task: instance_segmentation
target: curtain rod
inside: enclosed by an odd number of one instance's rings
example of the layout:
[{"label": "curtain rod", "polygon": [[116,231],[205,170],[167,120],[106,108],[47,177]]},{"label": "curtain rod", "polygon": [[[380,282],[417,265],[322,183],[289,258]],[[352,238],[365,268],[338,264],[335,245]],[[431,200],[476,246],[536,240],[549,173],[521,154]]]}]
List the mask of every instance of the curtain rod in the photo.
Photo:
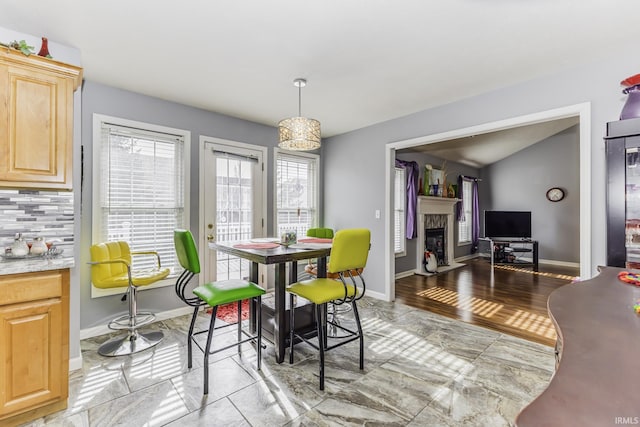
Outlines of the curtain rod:
[{"label": "curtain rod", "polygon": [[465,179],[478,182],[482,181],[482,179],[474,177],[467,176],[463,175],[459,175],[464,179]]}]

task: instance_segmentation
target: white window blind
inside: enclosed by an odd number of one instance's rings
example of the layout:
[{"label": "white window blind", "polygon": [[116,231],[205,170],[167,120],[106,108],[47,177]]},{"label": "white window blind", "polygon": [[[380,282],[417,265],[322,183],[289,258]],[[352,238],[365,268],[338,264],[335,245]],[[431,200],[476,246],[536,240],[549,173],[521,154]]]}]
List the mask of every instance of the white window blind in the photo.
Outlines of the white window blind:
[{"label": "white window blind", "polygon": [[[94,166],[100,168],[99,194],[93,196],[99,200],[99,214],[98,241],[127,241],[133,251],[142,251],[153,250],[159,253],[163,266],[171,268],[173,274],[181,269],[176,259],[173,238],[173,229],[185,227],[185,202],[184,137],[136,128],[122,126],[102,122],[99,164]],[[155,265],[155,257],[137,256],[133,258],[135,268],[149,268]]]},{"label": "white window blind", "polygon": [[319,180],[318,161],[318,156],[302,156],[278,152],[276,159],[276,230],[278,236],[282,233],[288,231],[295,231],[298,236],[304,236],[309,228],[314,227],[318,222],[318,184]]},{"label": "white window blind", "polygon": [[394,252],[397,254],[401,254],[405,253],[406,235],[406,207],[405,209],[407,195],[406,190],[405,168],[395,168],[394,213]]},{"label": "white window blind", "polygon": [[470,243],[471,239],[472,211],[472,187],[473,183],[469,180],[463,179],[462,182],[463,208],[463,219],[458,221],[458,244]]}]

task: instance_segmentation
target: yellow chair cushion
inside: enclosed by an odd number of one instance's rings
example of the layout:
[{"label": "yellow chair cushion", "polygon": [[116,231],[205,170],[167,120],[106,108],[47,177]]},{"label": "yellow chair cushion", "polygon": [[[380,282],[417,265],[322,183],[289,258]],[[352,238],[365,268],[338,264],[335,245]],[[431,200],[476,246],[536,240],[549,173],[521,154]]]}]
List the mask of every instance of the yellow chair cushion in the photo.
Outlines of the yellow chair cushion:
[{"label": "yellow chair cushion", "polygon": [[[301,281],[290,285],[287,289],[288,292],[295,294],[316,304],[323,304],[328,302],[345,298],[345,287],[341,281],[337,281],[329,278],[317,278]],[[351,297],[356,296],[358,291],[353,285],[347,284],[347,297]]]},{"label": "yellow chair cushion", "polygon": [[[109,262],[101,264],[94,264],[91,269],[93,285],[99,288],[112,288],[127,287],[129,283],[127,267],[131,265],[131,252],[129,246],[126,242],[107,242],[93,245],[90,249],[92,262]],[[171,271],[167,268],[153,269],[132,271],[132,286],[144,286],[152,284],[167,277]]]}]

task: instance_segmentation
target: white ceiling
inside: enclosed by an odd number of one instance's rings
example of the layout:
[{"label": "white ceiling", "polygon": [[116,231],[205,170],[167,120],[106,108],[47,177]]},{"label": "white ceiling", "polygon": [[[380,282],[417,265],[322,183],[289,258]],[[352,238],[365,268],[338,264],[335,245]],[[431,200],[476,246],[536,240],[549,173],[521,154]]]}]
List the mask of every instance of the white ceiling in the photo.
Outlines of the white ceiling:
[{"label": "white ceiling", "polygon": [[86,79],[273,126],[282,118],[297,115],[297,90],[291,82],[297,77],[308,78],[308,86],[302,90],[302,115],[320,120],[325,138],[547,74],[606,56],[613,47],[636,51],[640,33],[637,21],[640,4],[637,0],[315,0],[210,0],[206,1],[126,0],[95,1],[79,0],[0,0],[0,26],[24,33],[47,36],[50,40],[80,49]]}]

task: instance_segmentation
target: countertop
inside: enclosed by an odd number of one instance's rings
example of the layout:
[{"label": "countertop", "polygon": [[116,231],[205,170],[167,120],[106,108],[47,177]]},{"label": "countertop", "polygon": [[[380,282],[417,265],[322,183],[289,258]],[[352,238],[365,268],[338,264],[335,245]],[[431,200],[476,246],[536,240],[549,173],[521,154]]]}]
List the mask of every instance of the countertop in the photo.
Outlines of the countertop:
[{"label": "countertop", "polygon": [[545,426],[612,426],[631,419],[630,424],[638,424],[640,409],[638,394],[640,379],[638,360],[640,353],[640,316],[634,312],[633,306],[640,297],[640,288],[620,281],[617,276],[625,269],[604,266],[599,274],[590,280],[566,285],[549,294],[548,309],[557,330],[560,347],[560,360],[555,373],[547,389],[517,416],[516,425],[520,427]]},{"label": "countertop", "polygon": [[73,256],[60,256],[50,258],[40,257],[21,260],[10,260],[0,259],[0,276],[4,275],[45,271],[70,268],[74,266],[74,260]]}]

